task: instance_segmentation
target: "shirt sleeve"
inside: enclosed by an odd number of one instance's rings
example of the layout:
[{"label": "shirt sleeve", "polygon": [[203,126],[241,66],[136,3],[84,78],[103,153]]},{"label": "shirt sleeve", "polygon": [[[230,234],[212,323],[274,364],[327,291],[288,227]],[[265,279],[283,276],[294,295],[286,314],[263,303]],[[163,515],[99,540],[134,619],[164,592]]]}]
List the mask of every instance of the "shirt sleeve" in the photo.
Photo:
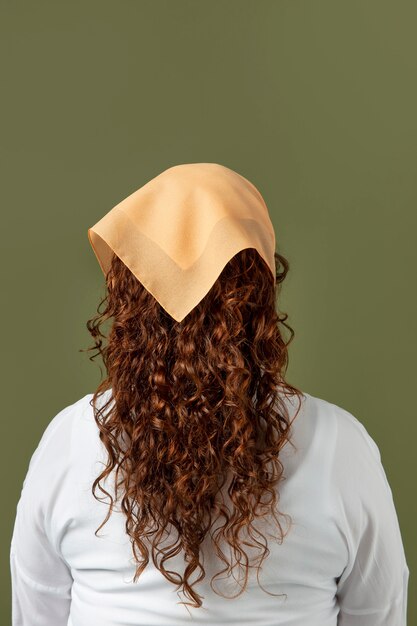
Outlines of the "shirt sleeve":
[{"label": "shirt sleeve", "polygon": [[392,493],[381,460],[379,448],[360,421],[343,409],[338,425],[338,441],[335,449],[333,480],[336,501],[341,515],[340,529],[345,539],[349,556],[347,565],[337,580],[337,598],[340,609],[337,626],[407,626],[407,597],[409,570],[405,556],[399,524]]},{"label": "shirt sleeve", "polygon": [[64,409],[54,417],[45,430],[40,441],[31,458],[17,506],[10,549],[10,565],[12,596],[12,626],[67,626],[71,602],[71,590],[73,581],[70,569],[59,552],[59,548],[52,534],[50,524],[54,511],[55,498],[67,474],[70,455],[71,434],[70,427],[75,404]]}]

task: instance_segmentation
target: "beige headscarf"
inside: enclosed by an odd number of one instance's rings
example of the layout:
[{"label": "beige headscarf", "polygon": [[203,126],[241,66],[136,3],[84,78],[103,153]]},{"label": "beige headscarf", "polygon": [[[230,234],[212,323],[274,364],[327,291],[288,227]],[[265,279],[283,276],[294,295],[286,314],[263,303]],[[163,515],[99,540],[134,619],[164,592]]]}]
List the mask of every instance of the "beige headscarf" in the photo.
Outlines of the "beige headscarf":
[{"label": "beige headscarf", "polygon": [[158,302],[179,323],[206,295],[230,259],[242,249],[255,248],[266,262],[275,278],[275,234],[266,204],[257,188],[243,176],[225,166],[215,163],[190,163],[176,165],[165,170],[116,205],[88,231],[88,237],[103,273],[107,274],[113,253],[117,255]]}]

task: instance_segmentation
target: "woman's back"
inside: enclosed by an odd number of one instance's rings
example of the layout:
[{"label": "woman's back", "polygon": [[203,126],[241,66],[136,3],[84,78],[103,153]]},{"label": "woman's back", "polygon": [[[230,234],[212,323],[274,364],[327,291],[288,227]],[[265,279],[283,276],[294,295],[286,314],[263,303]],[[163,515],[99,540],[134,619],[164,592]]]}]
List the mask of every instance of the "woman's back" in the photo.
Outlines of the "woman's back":
[{"label": "woman's back", "polygon": [[[11,548],[11,566],[13,581],[13,625],[72,626],[174,626],[192,622],[219,626],[225,624],[271,626],[406,626],[408,570],[392,495],[376,445],[360,422],[346,410],[304,392],[300,410],[292,424],[290,441],[285,444],[279,456],[284,468],[284,479],[279,482],[279,510],[290,516],[288,531],[281,544],[274,539],[278,534],[271,518],[258,520],[254,526],[267,537],[270,553],[263,562],[257,581],[257,567],[250,569],[247,589],[233,600],[240,590],[241,573],[237,567],[233,576],[217,578],[213,584],[217,594],[210,587],[210,579],[225,566],[213,551],[210,535],[206,536],[202,546],[205,577],[195,588],[204,600],[201,609],[178,604],[185,599],[150,561],[136,583],[132,582],[135,570],[130,541],[125,531],[125,518],[117,503],[107,523],[94,535],[108,510],[108,499],[100,502],[91,494],[91,484],[106,460],[105,450],[99,438],[89,394],[62,411],[50,422],[31,460],[18,506]],[[166,569],[182,573],[186,564],[181,553],[164,562]],[[298,401],[287,398],[290,417],[298,407]],[[177,535],[163,539],[164,546],[174,541]],[[229,503],[225,485],[222,494]],[[246,548],[249,557],[256,552]]]}]

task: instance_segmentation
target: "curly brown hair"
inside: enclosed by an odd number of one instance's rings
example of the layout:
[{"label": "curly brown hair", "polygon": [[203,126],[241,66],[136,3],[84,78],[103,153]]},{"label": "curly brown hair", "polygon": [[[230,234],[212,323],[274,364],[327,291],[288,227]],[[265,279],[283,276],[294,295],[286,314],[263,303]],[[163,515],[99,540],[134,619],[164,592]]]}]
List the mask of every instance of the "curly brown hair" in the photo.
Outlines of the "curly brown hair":
[{"label": "curly brown hair", "polygon": [[[103,500],[95,494],[97,486],[111,501],[106,517],[95,533],[108,521],[114,506],[113,496],[100,484],[115,468],[115,499],[122,485],[121,509],[126,517],[126,531],[130,538],[136,566],[135,583],[149,562],[149,550],[144,539],[153,536],[151,546],[153,562],[163,575],[195,603],[180,603],[197,608],[202,606],[201,596],[193,588],[206,574],[200,555],[201,544],[216,519],[224,514],[225,523],[210,534],[216,553],[226,565],[210,582],[225,572],[229,575],[244,555],[246,563],[244,584],[238,596],[246,589],[250,565],[242,545],[255,545],[238,539],[243,529],[262,551],[257,573],[270,550],[267,545],[255,539],[253,521],[272,514],[280,531],[278,541],[282,542],[288,531],[284,532],[276,513],[292,519],[277,509],[278,485],[284,471],[278,454],[290,436],[291,422],[283,396],[303,395],[300,390],[284,381],[288,360],[287,348],[294,336],[294,330],[286,323],[287,315],[276,310],[276,298],[289,267],[288,261],[275,251],[276,279],[256,249],[248,248],[236,254],[227,264],[210,290],[195,308],[179,323],[171,317],[115,254],[106,277],[107,293],[97,307],[97,314],[86,323],[95,343],[85,351],[97,350],[90,360],[101,354],[107,373],[90,400],[101,439],[108,453],[107,465],[92,485],[92,493],[97,500]],[[164,562],[182,551],[187,564],[183,575],[165,569]],[[157,546],[169,523],[177,529],[179,538],[164,550]],[[227,478],[231,478],[227,489],[233,512],[216,499]],[[220,548],[220,539],[226,539],[237,561],[233,567]],[[113,322],[104,347],[101,325],[111,318]],[[111,390],[111,398],[98,408],[96,399],[107,390]],[[286,342],[280,331],[280,323],[291,332]],[[198,567],[200,576],[191,584],[190,577]],[[268,502],[261,502],[265,493],[270,495]]]}]

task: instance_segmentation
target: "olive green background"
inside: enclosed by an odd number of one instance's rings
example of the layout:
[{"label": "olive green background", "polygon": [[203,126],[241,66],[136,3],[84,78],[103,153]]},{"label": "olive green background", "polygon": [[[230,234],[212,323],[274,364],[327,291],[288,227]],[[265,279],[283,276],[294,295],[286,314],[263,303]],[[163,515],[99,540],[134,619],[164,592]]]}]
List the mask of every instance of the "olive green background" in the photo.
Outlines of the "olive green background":
[{"label": "olive green background", "polygon": [[410,626],[417,623],[415,568],[416,564],[416,347],[417,51],[415,2],[376,0],[216,0],[20,1],[1,2],[1,218],[3,434],[2,472],[5,495],[1,525],[2,593],[0,623],[10,623],[9,545],[17,502],[29,460],[47,424],[60,409],[95,389],[102,372],[79,350],[91,344],[85,324],[104,294],[103,276],[87,239],[87,230],[115,204],[170,165],[189,162],[218,162],[238,171],[257,185],[267,202],[276,231],[278,249],[291,263],[280,303],[296,333],[291,348],[287,379],[302,389],[351,411],[365,426],[378,445],[395,500],[410,573],[408,612]]}]

